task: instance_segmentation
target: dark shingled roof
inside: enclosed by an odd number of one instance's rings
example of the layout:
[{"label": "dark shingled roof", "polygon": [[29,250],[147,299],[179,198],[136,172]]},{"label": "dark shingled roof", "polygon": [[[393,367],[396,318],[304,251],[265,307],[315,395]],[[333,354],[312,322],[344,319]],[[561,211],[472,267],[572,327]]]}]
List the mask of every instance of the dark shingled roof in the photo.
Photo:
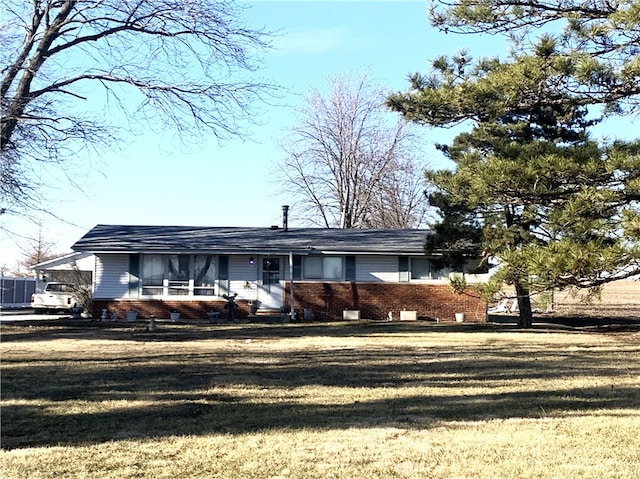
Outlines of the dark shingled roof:
[{"label": "dark shingled roof", "polygon": [[292,251],[297,254],[321,253],[382,254],[422,254],[426,236],[430,234],[429,230],[403,229],[334,229],[312,228],[290,228],[286,230],[279,228],[160,226],[105,225],[96,225],[73,245],[74,250],[96,253],[107,252],[130,252],[134,253],[149,252],[182,253],[213,252],[221,254],[236,253],[274,253],[285,254]]}]

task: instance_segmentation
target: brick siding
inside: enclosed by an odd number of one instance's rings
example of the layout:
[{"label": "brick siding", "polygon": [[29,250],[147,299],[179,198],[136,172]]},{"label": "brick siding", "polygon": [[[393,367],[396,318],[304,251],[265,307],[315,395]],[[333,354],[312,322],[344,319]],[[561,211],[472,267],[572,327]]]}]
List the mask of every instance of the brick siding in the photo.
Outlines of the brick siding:
[{"label": "brick siding", "polygon": [[[114,311],[120,319],[125,318],[128,310],[137,310],[139,319],[149,319],[152,315],[158,319],[164,319],[169,318],[169,313],[174,310],[181,313],[181,318],[192,320],[201,320],[207,323],[208,319],[207,313],[211,311],[219,312],[221,320],[227,317],[226,301],[222,300],[210,301],[190,301],[138,300],[121,300],[94,300],[92,311],[93,318],[100,318],[102,309],[107,309],[109,318]],[[238,302],[238,308],[235,313],[236,318],[243,318],[248,316],[249,312],[249,306],[247,302]]]},{"label": "brick siding", "polygon": [[[476,322],[486,322],[487,302],[471,291],[463,294],[454,293],[448,285],[417,284],[411,283],[368,283],[342,282],[334,283],[294,282],[295,309],[301,311],[307,308],[311,309],[315,318],[333,320],[342,318],[342,311],[346,309],[360,309],[362,319],[386,319],[390,310],[395,320],[399,319],[400,310],[417,311],[418,319],[440,321],[455,321],[455,313],[465,313],[465,321]],[[289,304],[289,292],[288,285],[285,304]]]},{"label": "brick siding", "polygon": [[[385,320],[392,311],[394,320],[398,320],[401,310],[417,311],[418,319],[438,321],[455,321],[454,314],[460,312],[465,314],[465,322],[485,322],[487,318],[487,303],[472,291],[462,294],[455,294],[448,285],[419,284],[409,283],[298,282],[294,283],[295,309],[301,319],[304,309],[311,309],[315,320],[340,320],[344,309],[360,309],[362,319]],[[168,318],[170,310],[178,310],[184,319],[208,321],[207,312],[218,311],[221,319],[227,318],[226,302],[222,300],[165,301],[161,300],[95,300],[93,306],[93,318],[100,318],[102,309],[107,309],[110,314],[115,311],[120,318],[125,318],[127,309],[137,310],[139,318],[147,319],[153,315],[157,318]],[[250,304],[246,301],[237,301],[236,319],[245,319],[250,313]],[[289,310],[289,283],[285,284],[285,311]]]}]

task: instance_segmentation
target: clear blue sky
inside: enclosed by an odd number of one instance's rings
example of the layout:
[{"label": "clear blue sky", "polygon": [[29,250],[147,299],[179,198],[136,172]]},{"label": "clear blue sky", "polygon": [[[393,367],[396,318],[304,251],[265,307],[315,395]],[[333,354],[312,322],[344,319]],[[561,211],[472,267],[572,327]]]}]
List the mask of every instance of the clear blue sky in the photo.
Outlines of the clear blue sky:
[{"label": "clear blue sky", "polygon": [[[293,201],[288,197],[286,185],[278,182],[270,173],[281,154],[277,147],[277,141],[293,123],[292,109],[311,88],[323,89],[331,77],[368,71],[378,84],[392,91],[406,89],[407,75],[416,71],[427,72],[430,58],[469,47],[472,56],[506,54],[506,46],[494,37],[482,38],[441,34],[428,25],[426,0],[388,1],[247,1],[238,2],[251,7],[246,12],[247,22],[252,26],[280,32],[274,39],[274,49],[263,56],[263,68],[257,75],[287,89],[275,106],[261,106],[260,123],[248,130],[249,141],[231,140],[220,146],[213,138],[186,151],[168,136],[151,133],[130,139],[121,152],[87,153],[87,160],[96,166],[93,170],[79,169],[77,179],[87,191],[82,193],[52,177],[52,183],[60,183],[60,189],[47,193],[57,199],[49,209],[71,224],[43,216],[43,233],[47,240],[55,243],[57,253],[69,252],[71,245],[95,224],[156,224],[234,226],[267,226],[280,223],[282,205]],[[21,255],[19,245],[26,243],[24,237],[36,237],[38,228],[35,224],[5,216],[0,218],[10,234],[0,232],[0,265],[13,265]],[[426,132],[427,143],[442,142],[448,132]],[[427,149],[433,157],[427,159],[432,166],[440,161],[436,151]],[[619,128],[631,130],[631,121],[626,118]]]}]

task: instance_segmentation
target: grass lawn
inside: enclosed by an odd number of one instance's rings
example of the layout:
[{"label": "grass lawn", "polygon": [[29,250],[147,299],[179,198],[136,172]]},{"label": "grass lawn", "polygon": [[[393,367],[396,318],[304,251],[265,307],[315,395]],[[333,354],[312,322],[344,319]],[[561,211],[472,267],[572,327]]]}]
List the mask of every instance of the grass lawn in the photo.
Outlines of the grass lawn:
[{"label": "grass lawn", "polygon": [[88,322],[43,322],[36,324],[2,324],[0,349],[2,374],[0,475],[5,479],[24,478],[225,478],[232,479],[383,478],[599,478],[636,479],[640,477],[640,344],[638,332],[539,326],[523,333],[508,325],[385,323],[191,325],[162,323],[157,332],[146,332],[141,325]]}]

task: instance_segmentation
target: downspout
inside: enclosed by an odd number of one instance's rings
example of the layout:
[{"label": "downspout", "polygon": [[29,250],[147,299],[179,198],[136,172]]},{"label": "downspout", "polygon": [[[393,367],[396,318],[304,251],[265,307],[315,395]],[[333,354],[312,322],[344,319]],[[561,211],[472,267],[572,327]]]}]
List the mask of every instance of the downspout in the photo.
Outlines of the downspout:
[{"label": "downspout", "polygon": [[296,317],[295,319],[294,300],[294,293],[293,260],[293,253],[291,250],[289,253],[289,267],[290,289],[290,321],[295,323]]},{"label": "downspout", "polygon": [[[290,321],[293,322],[297,319],[295,317],[294,302],[294,298],[293,263],[293,251],[289,251],[289,268],[290,290]],[[288,230],[288,221],[289,205],[282,205],[283,219],[283,229],[286,233]]]}]

